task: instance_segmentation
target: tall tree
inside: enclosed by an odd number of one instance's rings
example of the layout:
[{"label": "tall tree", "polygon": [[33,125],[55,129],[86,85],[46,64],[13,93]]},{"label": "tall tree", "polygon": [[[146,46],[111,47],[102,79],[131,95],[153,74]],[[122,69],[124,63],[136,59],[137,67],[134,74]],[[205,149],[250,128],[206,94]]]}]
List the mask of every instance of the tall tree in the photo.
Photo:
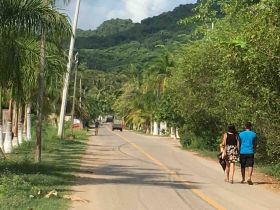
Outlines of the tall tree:
[{"label": "tall tree", "polygon": [[[49,39],[57,44],[62,43],[62,41],[65,37],[65,33],[69,35],[71,30],[66,16],[59,13],[51,6],[49,1],[44,2],[37,0],[26,0],[22,1],[18,0],[13,1],[11,0],[6,1],[2,0],[0,2],[0,48],[3,49],[3,48],[7,49],[7,43],[10,43],[10,46],[15,46],[15,47],[10,48],[6,51],[5,56],[1,56],[0,65],[0,70],[4,80],[12,82],[22,67],[23,63],[22,57],[16,46],[18,46],[16,41],[19,37],[24,36],[28,37],[29,36],[38,37],[40,34],[47,34]],[[40,83],[38,94],[39,102],[37,107],[38,109],[37,127],[38,135],[37,141],[39,142],[41,137],[40,133],[41,129],[41,117],[43,88],[43,83]],[[43,47],[41,53],[41,71],[39,75],[42,75],[44,67],[45,58],[44,54],[45,47]],[[40,153],[36,152],[39,156],[36,156],[36,160],[40,161]],[[19,56],[14,56],[16,52]],[[44,82],[43,80],[39,79],[40,82]],[[45,40],[44,35],[43,36],[42,40]],[[10,73],[14,71],[14,75]]]}]

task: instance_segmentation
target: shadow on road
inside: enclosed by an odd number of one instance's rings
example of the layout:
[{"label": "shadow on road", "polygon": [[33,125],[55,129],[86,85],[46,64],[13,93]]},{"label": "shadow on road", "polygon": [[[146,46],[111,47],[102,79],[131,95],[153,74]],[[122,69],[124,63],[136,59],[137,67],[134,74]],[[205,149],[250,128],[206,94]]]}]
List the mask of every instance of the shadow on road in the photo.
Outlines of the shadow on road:
[{"label": "shadow on road", "polygon": [[[205,185],[207,183],[195,182],[186,182],[173,180],[172,176],[159,168],[152,161],[142,160],[137,157],[130,156],[120,152],[117,148],[124,144],[111,146],[90,142],[88,146],[89,150],[82,160],[83,163],[80,170],[80,174],[77,178],[77,185],[104,185],[108,184],[121,185],[130,185],[153,186],[157,186],[175,189],[197,189],[201,188],[201,185]],[[180,174],[180,176],[192,176],[189,174]],[[180,170],[177,168],[176,172]]]},{"label": "shadow on road", "polygon": [[171,180],[166,173],[160,171],[155,169],[147,169],[134,166],[112,165],[104,165],[106,166],[92,167],[83,167],[80,171],[84,174],[93,174],[94,177],[82,176],[78,178],[80,185],[94,185],[115,184],[119,184],[124,185],[122,184],[133,185],[142,185],[158,186],[179,189],[200,189],[199,185],[204,184],[197,182],[190,182],[186,185],[184,182],[176,181]]}]

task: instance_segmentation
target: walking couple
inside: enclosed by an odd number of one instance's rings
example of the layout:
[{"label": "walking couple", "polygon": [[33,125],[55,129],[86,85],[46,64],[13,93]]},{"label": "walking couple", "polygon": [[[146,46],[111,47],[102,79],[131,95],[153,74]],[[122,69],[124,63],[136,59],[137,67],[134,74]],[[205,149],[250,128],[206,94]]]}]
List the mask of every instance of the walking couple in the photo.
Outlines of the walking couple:
[{"label": "walking couple", "polygon": [[245,130],[239,133],[236,130],[234,125],[228,125],[228,132],[224,133],[223,140],[220,146],[222,151],[222,158],[225,159],[226,165],[225,172],[226,178],[225,176],[225,181],[233,184],[234,179],[235,167],[236,162],[240,161],[241,167],[241,172],[242,178],[241,183],[245,183],[245,169],[248,168],[248,175],[247,184],[252,185],[253,183],[251,178],[252,176],[254,161],[254,154],[256,150],[256,133],[252,131],[252,125],[249,121],[245,125]]}]

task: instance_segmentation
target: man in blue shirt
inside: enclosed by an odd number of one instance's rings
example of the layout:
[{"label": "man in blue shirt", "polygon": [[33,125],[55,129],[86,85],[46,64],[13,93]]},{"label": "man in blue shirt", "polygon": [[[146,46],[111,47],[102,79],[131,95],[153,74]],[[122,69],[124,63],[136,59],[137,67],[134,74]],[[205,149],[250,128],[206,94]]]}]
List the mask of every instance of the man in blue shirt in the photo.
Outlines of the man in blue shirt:
[{"label": "man in blue shirt", "polygon": [[241,169],[242,179],[241,183],[244,183],[245,181],[245,170],[247,166],[248,168],[248,176],[247,183],[250,185],[254,184],[253,183],[251,179],[253,171],[254,159],[254,154],[256,150],[256,143],[257,137],[256,133],[252,131],[252,124],[249,122],[248,121],[245,125],[245,130],[243,131],[239,134],[240,140],[240,159]]}]

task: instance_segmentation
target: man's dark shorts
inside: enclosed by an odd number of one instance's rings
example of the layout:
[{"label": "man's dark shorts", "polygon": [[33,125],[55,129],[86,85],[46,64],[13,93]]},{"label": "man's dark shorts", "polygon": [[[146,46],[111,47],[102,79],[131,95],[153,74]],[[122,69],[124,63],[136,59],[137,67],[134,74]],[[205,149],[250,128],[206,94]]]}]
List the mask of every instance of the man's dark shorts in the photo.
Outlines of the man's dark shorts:
[{"label": "man's dark shorts", "polygon": [[254,154],[240,154],[240,160],[241,168],[249,167],[253,167],[254,163]]}]

